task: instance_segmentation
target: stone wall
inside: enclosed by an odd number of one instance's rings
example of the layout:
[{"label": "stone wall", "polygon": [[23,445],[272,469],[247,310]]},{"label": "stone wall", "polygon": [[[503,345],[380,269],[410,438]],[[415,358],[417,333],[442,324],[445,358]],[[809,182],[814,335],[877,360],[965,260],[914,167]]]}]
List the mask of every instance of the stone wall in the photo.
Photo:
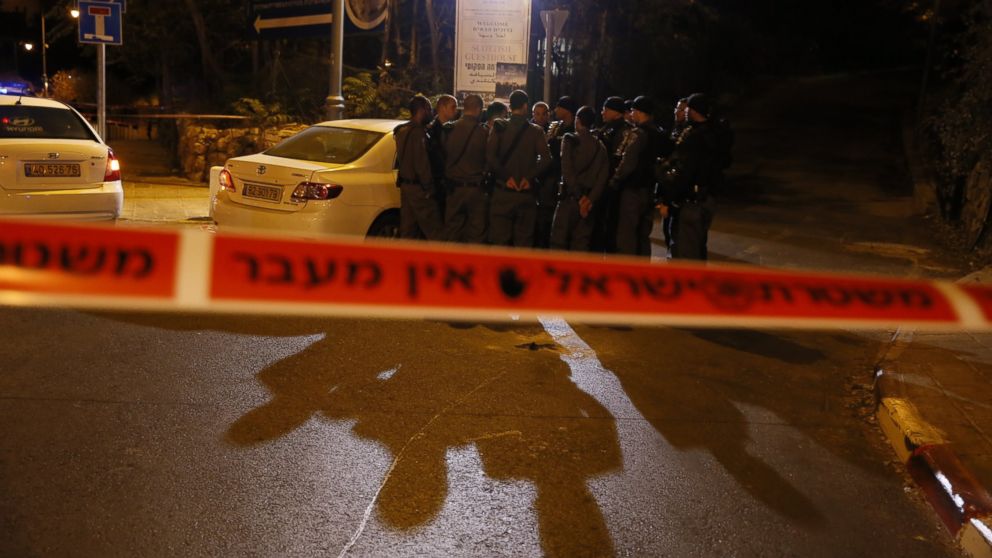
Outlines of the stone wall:
[{"label": "stone wall", "polygon": [[196,182],[207,182],[209,178],[209,167],[217,165],[223,165],[228,158],[260,152],[270,147],[308,127],[304,124],[291,124],[264,129],[264,138],[258,127],[219,127],[213,124],[206,124],[194,121],[181,121],[178,125],[178,140],[177,153],[182,172],[189,180]]}]

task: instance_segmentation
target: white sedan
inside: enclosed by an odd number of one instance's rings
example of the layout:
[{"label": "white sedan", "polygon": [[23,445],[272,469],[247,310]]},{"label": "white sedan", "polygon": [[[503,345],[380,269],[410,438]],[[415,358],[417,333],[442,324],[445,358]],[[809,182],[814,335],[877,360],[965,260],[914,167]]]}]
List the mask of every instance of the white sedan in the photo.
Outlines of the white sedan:
[{"label": "white sedan", "polygon": [[69,106],[54,100],[12,95],[0,95],[0,216],[88,219],[116,219],[121,212],[123,201],[120,166],[113,152],[79,113]]},{"label": "white sedan", "polygon": [[395,142],[391,131],[404,121],[362,119],[324,122],[313,126],[261,153],[229,159],[223,168],[215,167],[211,171],[212,216],[219,227],[232,227],[296,233],[305,235],[336,234],[388,237],[398,237],[400,196],[395,184]]}]

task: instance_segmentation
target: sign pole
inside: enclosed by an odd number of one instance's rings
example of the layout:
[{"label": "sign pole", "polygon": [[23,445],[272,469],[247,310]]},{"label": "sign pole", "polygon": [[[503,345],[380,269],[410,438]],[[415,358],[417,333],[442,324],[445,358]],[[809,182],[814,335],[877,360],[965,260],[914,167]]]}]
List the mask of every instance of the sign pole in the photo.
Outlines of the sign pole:
[{"label": "sign pole", "polygon": [[99,44],[97,47],[97,64],[98,76],[97,80],[98,100],[98,133],[104,141],[107,141],[106,116],[106,44]]},{"label": "sign pole", "polygon": [[343,118],[345,106],[342,94],[344,15],[344,0],[333,0],[333,9],[332,20],[330,89],[329,94],[325,101],[327,116],[328,120],[338,120]]},{"label": "sign pole", "polygon": [[545,51],[544,64],[544,76],[543,101],[553,107],[551,99],[552,55],[552,47],[554,38],[552,34],[552,29],[546,25]]},{"label": "sign pole", "polygon": [[567,10],[556,9],[541,11],[541,18],[546,31],[545,48],[544,73],[544,101],[553,106],[551,96],[552,66],[552,56],[554,41],[556,37],[560,35],[565,22],[570,14]]},{"label": "sign pole", "polygon": [[97,56],[97,130],[102,139],[107,140],[106,105],[106,44],[119,45],[123,44],[122,37],[122,13],[124,4],[123,0],[107,1],[85,0],[79,0],[78,36],[80,44],[96,44]]}]

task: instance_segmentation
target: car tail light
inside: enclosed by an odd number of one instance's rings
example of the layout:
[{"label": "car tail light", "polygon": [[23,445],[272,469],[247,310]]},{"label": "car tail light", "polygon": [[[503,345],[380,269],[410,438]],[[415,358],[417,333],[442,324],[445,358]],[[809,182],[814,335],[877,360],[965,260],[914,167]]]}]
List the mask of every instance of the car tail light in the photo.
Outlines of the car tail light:
[{"label": "car tail light", "polygon": [[111,149],[108,149],[107,162],[103,181],[108,182],[121,180],[120,163]]},{"label": "car tail light", "polygon": [[236,190],[234,183],[233,178],[230,172],[226,168],[221,170],[218,177],[218,181],[221,189],[226,190],[231,192],[235,192]]},{"label": "car tail light", "polygon": [[297,201],[308,200],[326,200],[333,199],[339,196],[343,190],[343,186],[334,184],[307,182],[302,182],[293,190],[292,199]]}]

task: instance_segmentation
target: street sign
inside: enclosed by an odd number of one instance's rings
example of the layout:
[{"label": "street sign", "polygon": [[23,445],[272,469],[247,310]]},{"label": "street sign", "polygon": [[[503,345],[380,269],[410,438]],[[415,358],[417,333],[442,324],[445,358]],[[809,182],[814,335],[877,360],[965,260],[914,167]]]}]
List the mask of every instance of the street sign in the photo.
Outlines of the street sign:
[{"label": "street sign", "polygon": [[255,0],[250,4],[249,17],[250,27],[248,33],[249,37],[255,39],[312,37],[317,36],[323,37],[330,36],[333,19],[332,11],[333,3],[329,0],[310,0],[302,2],[298,0]]},{"label": "street sign", "polygon": [[113,2],[79,0],[79,16],[78,39],[80,43],[89,44],[122,45],[122,3]]},{"label": "street sign", "polygon": [[569,14],[568,10],[556,9],[554,10],[545,10],[540,13],[541,19],[547,34],[554,37],[559,37]]},{"label": "street sign", "polygon": [[92,0],[94,1],[107,2],[120,4],[122,13],[126,13],[127,1],[128,0]]}]

